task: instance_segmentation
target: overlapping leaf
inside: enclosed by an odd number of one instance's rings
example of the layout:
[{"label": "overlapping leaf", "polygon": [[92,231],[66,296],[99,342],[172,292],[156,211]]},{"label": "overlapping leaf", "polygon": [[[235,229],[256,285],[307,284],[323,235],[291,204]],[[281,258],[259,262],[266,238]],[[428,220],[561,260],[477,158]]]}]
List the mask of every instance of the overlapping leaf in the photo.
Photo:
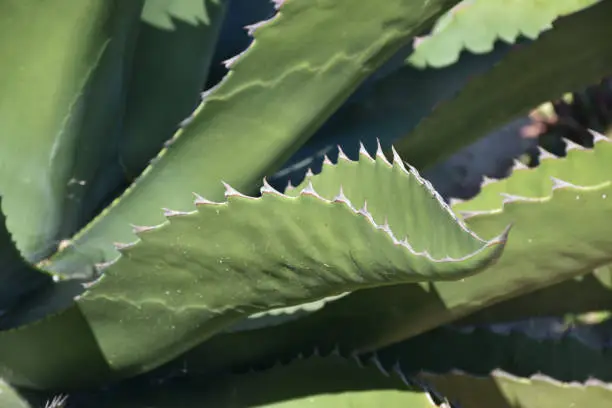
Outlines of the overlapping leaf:
[{"label": "overlapping leaf", "polygon": [[[272,19],[253,28],[255,40],[247,51],[231,63],[231,72],[204,100],[188,124],[174,136],[169,145],[126,193],[78,235],[70,246],[53,260],[52,270],[69,274],[82,272],[83,264],[110,260],[118,255],[111,242],[130,242],[136,238],[128,225],[153,225],[164,221],[159,209],[164,207],[185,211],[194,209],[190,194],[196,191],[212,199],[221,199],[223,192],[220,181],[225,181],[242,191],[251,192],[258,187],[261,179],[275,169],[309,137],[367,76],[436,17],[453,5],[457,0],[399,0],[387,1],[383,5],[365,2],[356,7],[352,0],[318,2],[316,7],[309,3],[289,0],[282,4],[282,11]],[[343,22],[349,19],[353,22],[349,31],[345,30]],[[287,104],[287,95],[291,95],[292,102]]]},{"label": "overlapping leaf", "polygon": [[[31,292],[51,283],[51,277],[40,273],[26,263],[13,242],[11,235],[6,228],[6,220],[4,215],[0,211],[0,316],[5,313]],[[0,208],[2,201],[0,200]]]},{"label": "overlapping leaf", "polygon": [[572,13],[594,4],[600,0],[572,0],[544,1],[522,0],[506,1],[465,0],[452,9],[438,21],[431,34],[418,40],[414,52],[407,60],[410,64],[420,67],[432,66],[438,68],[451,64],[456,63],[463,50],[478,54],[492,51],[496,40],[502,40],[508,43],[515,43],[520,35],[533,39],[546,29],[550,28],[551,23],[560,16]]},{"label": "overlapping leaf", "polygon": [[4,197],[3,210],[8,218],[8,226],[25,258],[38,261],[52,250],[60,228],[65,196],[71,180],[79,131],[84,117],[82,94],[104,53],[117,18],[137,1],[86,0],[75,3],[70,0],[47,2],[28,0],[6,0],[0,4],[0,36],[4,39],[0,47],[0,58],[3,62],[0,68],[0,142],[0,193]]},{"label": "overlapping leaf", "polygon": [[[506,203],[496,199],[483,213],[473,214],[465,221],[470,227],[485,235],[514,222],[512,236],[500,261],[482,273],[460,282],[441,282],[394,286],[358,291],[328,304],[321,310],[299,320],[275,326],[274,317],[269,317],[273,326],[256,330],[219,335],[184,357],[195,367],[199,361],[206,361],[205,371],[214,371],[227,366],[241,366],[252,361],[264,361],[279,354],[288,356],[316,345],[327,349],[338,345],[348,350],[371,350],[421,333],[439,325],[494,304],[583,274],[609,262],[611,242],[606,224],[601,222],[609,211],[610,201],[610,153],[612,145],[608,139],[598,137],[594,150],[574,150],[565,158],[552,159],[556,163],[532,169],[517,170],[509,179],[498,182],[511,184],[514,177],[522,179],[525,188],[513,191],[515,196],[506,197]],[[333,191],[333,185],[357,169],[349,161],[341,160],[337,166],[328,166],[319,174],[309,179],[322,193]],[[391,191],[385,196],[368,202],[368,209],[374,215],[384,213]],[[550,179],[551,175],[567,175],[573,172],[583,172],[569,179],[581,183],[581,187]],[[482,197],[488,197],[487,189],[497,189],[493,181],[484,187]],[[346,196],[351,200],[353,192],[346,190]],[[525,172],[530,173],[529,182],[525,182]],[[588,183],[588,174],[593,176]],[[557,168],[554,173],[548,169]]]},{"label": "overlapping leaf", "polygon": [[161,150],[164,142],[174,134],[182,120],[189,116],[200,101],[200,93],[203,89],[207,79],[211,61],[217,42],[219,30],[225,14],[226,0],[147,0],[144,5],[141,28],[135,51],[132,77],[130,82],[124,126],[124,134],[121,147],[121,162],[126,172],[134,179],[148,164],[149,160]]},{"label": "overlapping leaf", "polygon": [[[399,160],[392,164],[381,158],[375,160],[367,156],[361,163],[348,162],[352,172],[343,174],[341,184],[329,200],[321,196],[318,187],[327,195],[332,191],[325,185],[307,186],[296,196],[285,196],[265,185],[261,198],[246,197],[226,185],[227,203],[214,203],[202,198],[196,198],[196,210],[189,212],[166,211],[167,221],[157,226],[135,228],[141,242],[120,246],[122,256],[105,266],[102,277],[68,309],[36,323],[0,333],[0,374],[19,384],[35,387],[99,379],[106,368],[122,376],[147,371],[196,345],[240,318],[258,311],[300,304],[356,289],[410,282],[460,279],[478,272],[498,258],[505,244],[505,234],[484,242],[463,226],[432,189],[413,171],[406,169]],[[380,198],[391,192],[403,206],[382,206]],[[89,371],[75,377],[84,360],[88,359]],[[25,307],[20,321],[31,318],[31,310]],[[10,315],[13,322],[20,320],[19,311]],[[65,341],[75,342],[70,349],[65,349]]]},{"label": "overlapping leaf", "polygon": [[260,407],[297,408],[314,406],[328,408],[357,408],[374,406],[424,408],[451,408],[434,390],[426,390],[412,382],[400,371],[390,375],[374,366],[364,367],[354,360],[334,355],[325,357],[316,356],[303,359],[295,359],[287,365],[277,365],[269,369],[245,374],[220,376],[212,379],[193,377],[186,371],[183,379],[164,381],[158,386],[126,387],[118,392],[94,394],[85,400],[89,408],[142,408],[154,406],[158,408],[184,407],[189,408],[208,406],[219,408],[242,407]]},{"label": "overlapping leaf", "polygon": [[32,408],[26,401],[22,399],[18,393],[8,384],[7,384],[0,379],[0,405],[4,408]]},{"label": "overlapping leaf", "polygon": [[568,91],[594,83],[612,72],[612,47],[598,39],[612,36],[612,29],[608,17],[612,12],[612,2],[603,1],[584,10],[562,18],[555,22],[552,29],[544,33],[535,41],[512,51],[494,68],[484,75],[475,78],[453,98],[441,104],[407,136],[396,143],[395,147],[403,158],[420,169],[430,166],[460,148],[476,140],[496,128],[547,100],[553,99]]},{"label": "overlapping leaf", "polygon": [[569,402],[582,406],[607,407],[612,396],[612,388],[607,384],[612,378],[609,350],[610,344],[587,329],[583,328],[536,335],[518,330],[497,333],[482,329],[459,332],[452,329],[439,329],[386,349],[376,353],[375,358],[378,364],[386,368],[392,367],[399,362],[405,372],[412,374],[421,372],[417,377],[430,384],[454,402],[463,407],[478,408],[482,406],[539,408],[564,406]]}]

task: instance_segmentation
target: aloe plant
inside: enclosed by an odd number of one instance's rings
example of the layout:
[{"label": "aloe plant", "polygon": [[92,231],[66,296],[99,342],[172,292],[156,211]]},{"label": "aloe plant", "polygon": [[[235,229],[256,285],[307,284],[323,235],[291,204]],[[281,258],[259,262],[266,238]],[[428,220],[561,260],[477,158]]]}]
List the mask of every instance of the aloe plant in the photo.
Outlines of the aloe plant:
[{"label": "aloe plant", "polygon": [[[605,340],[607,322],[578,322],[557,330],[540,322],[540,332],[507,321],[609,310],[611,243],[606,222],[612,195],[609,167],[612,145],[602,128],[582,128],[594,141],[585,148],[566,139],[563,154],[540,150],[537,166],[515,161],[508,178],[485,178],[476,197],[461,201],[442,193],[436,177],[443,180],[448,160],[545,102],[596,83],[612,73],[612,47],[601,39],[612,34],[610,0],[517,1],[397,0],[384,2],[263,0],[3,0],[0,9],[0,142],[0,407],[219,407],[300,406],[521,407],[603,406],[612,398]],[[478,149],[493,154],[485,142]]]}]

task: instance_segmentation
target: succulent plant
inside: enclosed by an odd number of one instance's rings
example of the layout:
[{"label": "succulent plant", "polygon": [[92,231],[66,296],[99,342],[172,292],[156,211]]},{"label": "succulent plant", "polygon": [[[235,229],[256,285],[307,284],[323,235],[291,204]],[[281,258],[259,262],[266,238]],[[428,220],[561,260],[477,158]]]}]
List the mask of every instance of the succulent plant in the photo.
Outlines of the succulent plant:
[{"label": "succulent plant", "polygon": [[[578,122],[593,143],[583,147],[565,138],[562,155],[537,147],[538,137],[525,139],[507,127],[542,103],[598,83],[612,73],[612,47],[602,39],[611,36],[612,1],[390,0],[383,3],[342,0],[46,0],[3,0],[0,4],[0,302],[0,408],[69,407],[372,407],[607,407],[612,397],[606,313],[593,322],[593,313],[611,309],[612,240],[605,219],[610,214],[612,141],[587,121]],[[491,155],[494,171],[477,170],[478,190],[461,198],[441,185],[483,155]],[[534,319],[591,313],[568,326]],[[538,149],[538,165],[528,166],[516,159],[528,148]]]}]

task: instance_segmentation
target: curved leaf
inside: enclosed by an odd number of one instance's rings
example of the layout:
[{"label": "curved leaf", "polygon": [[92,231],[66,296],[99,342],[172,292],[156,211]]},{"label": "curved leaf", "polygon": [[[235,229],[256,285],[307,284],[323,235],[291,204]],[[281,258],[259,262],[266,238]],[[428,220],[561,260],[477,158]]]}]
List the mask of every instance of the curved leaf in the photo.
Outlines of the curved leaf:
[{"label": "curved leaf", "polygon": [[[366,87],[362,84],[359,91],[363,96],[348,101],[330,117],[328,121],[296,152],[270,180],[273,185],[284,188],[288,181],[295,185],[301,182],[308,169],[316,173],[320,171],[325,156],[335,161],[337,157],[339,144],[348,158],[357,160],[361,142],[370,153],[376,152],[378,138],[383,148],[388,149],[395,141],[409,132],[443,100],[452,98],[468,81],[470,77],[485,73],[508,53],[511,47],[505,44],[499,44],[493,52],[483,55],[465,55],[455,64],[443,69],[431,69],[421,70],[408,65],[404,65],[381,78],[374,80]],[[396,54],[393,59],[404,56]],[[402,49],[400,54],[409,52]]]},{"label": "curved leaf", "polygon": [[473,313],[460,320],[457,324],[488,324],[523,320],[535,317],[545,317],[582,314],[592,312],[612,310],[612,271],[610,265],[601,267],[590,273],[552,285],[536,291],[501,302]]},{"label": "curved leaf", "polygon": [[[17,249],[12,239],[11,235],[6,228],[6,220],[4,215],[0,210],[0,317],[14,306],[24,297],[30,293],[52,282],[50,275],[40,273],[30,266],[23,258]],[[0,198],[0,207],[3,202]]]},{"label": "curved leaf", "polygon": [[529,38],[534,39],[544,30],[550,28],[551,23],[560,16],[572,13],[596,3],[601,0],[568,0],[546,1],[520,0],[508,1],[464,0],[439,19],[431,34],[420,38],[416,41],[414,53],[407,59],[408,63],[418,67],[424,67],[429,66],[438,68],[452,64],[457,62],[461,52],[465,50],[476,54],[487,53],[493,50],[494,44],[497,40],[502,40],[508,43],[515,43],[518,37],[522,35]]},{"label": "curved leaf", "polygon": [[[287,0],[276,17],[253,28],[255,40],[247,51],[231,63],[232,69],[218,87],[208,94],[187,125],[173,137],[169,145],[126,193],[76,236],[73,243],[55,257],[51,269],[66,274],[82,273],[83,265],[111,260],[118,255],[111,242],[129,242],[136,239],[129,225],[153,225],[164,221],[160,208],[188,211],[194,209],[190,194],[195,191],[218,200],[224,194],[219,182],[223,180],[243,191],[252,191],[258,187],[262,177],[272,172],[309,137],[367,76],[430,21],[453,4],[457,0],[395,0],[385,2],[383,7],[370,2],[356,4],[351,0],[317,2],[315,6],[306,2]],[[352,21],[350,30],[346,30],[344,22]],[[287,95],[292,96],[292,103],[287,103]],[[239,150],[235,146],[249,146]]]},{"label": "curved leaf", "polygon": [[[118,247],[123,255],[103,266],[104,273],[69,309],[30,325],[0,333],[0,373],[14,383],[35,387],[98,380],[104,367],[73,377],[77,369],[71,362],[95,358],[88,342],[94,341],[111,370],[122,376],[144,372],[168,361],[245,316],[259,311],[295,305],[362,288],[410,282],[461,279],[480,271],[498,258],[504,246],[507,232],[489,241],[482,241],[458,222],[448,207],[416,172],[406,169],[400,160],[392,164],[380,157],[375,160],[366,155],[360,163],[348,162],[349,172],[341,172],[342,183],[331,199],[323,198],[310,184],[296,196],[284,195],[264,185],[261,198],[247,197],[226,185],[227,202],[216,203],[200,198],[196,199],[196,210],[189,212],[166,211],[167,221],[157,226],[135,228],[140,241]],[[54,339],[77,339],[73,350],[53,350],[58,346],[45,331],[55,328]],[[391,193],[402,206],[382,206],[379,197]],[[30,307],[11,314],[13,321],[32,319]],[[368,213],[366,199],[376,211]],[[79,338],[71,333],[80,329]]]},{"label": "curved leaf", "polygon": [[70,0],[48,1],[24,0],[5,0],[0,5],[0,38],[5,39],[0,46],[0,60],[5,61],[0,68],[0,123],[2,136],[0,158],[0,193],[4,197],[3,211],[7,216],[8,226],[25,258],[37,262],[55,248],[67,186],[70,180],[80,121],[82,117],[82,93],[106,48],[117,9],[122,9],[124,1],[86,0],[76,3]]},{"label": "curved leaf", "polygon": [[163,147],[163,143],[175,133],[181,121],[190,115],[197,106],[206,81],[221,24],[225,15],[226,0],[147,0],[143,10],[141,27],[135,51],[132,76],[129,87],[120,155],[124,170],[133,178],[140,174],[150,161]]},{"label": "curved leaf", "polygon": [[480,329],[458,332],[452,329],[439,329],[378,352],[374,356],[379,365],[388,369],[400,363],[404,371],[431,385],[461,407],[478,408],[483,406],[536,408],[566,406],[571,402],[577,407],[607,407],[612,396],[612,387],[608,384],[612,377],[609,350],[610,343],[595,337],[591,329],[579,328],[574,330],[545,333],[535,337],[519,330],[496,332]]},{"label": "curved leaf", "polygon": [[589,381],[583,384],[569,383],[562,383],[546,377],[537,375],[529,378],[520,378],[497,371],[486,377],[476,377],[461,373],[455,373],[443,375],[423,375],[424,379],[449,395],[449,399],[464,408],[480,408],[484,405],[502,408],[556,408],[564,406],[575,407],[608,408],[612,399],[612,387],[596,380]]},{"label": "curved leaf", "polygon": [[32,408],[30,404],[21,397],[11,386],[0,379],[0,405],[4,408]]},{"label": "curved leaf", "polygon": [[[485,74],[475,78],[453,98],[441,104],[409,134],[394,145],[403,158],[419,169],[428,167],[460,148],[476,140],[499,126],[528,111],[542,102],[553,99],[568,91],[594,83],[612,72],[612,47],[598,39],[612,36],[612,28],[608,16],[612,14],[612,2],[603,1],[579,12],[562,18],[555,22],[552,29],[544,33],[532,43],[512,51],[494,68]],[[507,80],[509,78],[520,78],[519,82]]]},{"label": "curved leaf", "polygon": [[393,408],[407,407],[414,408],[451,408],[434,391],[424,390],[405,377],[401,371],[389,374],[373,366],[364,367],[353,361],[338,356],[316,357],[295,360],[286,365],[278,365],[270,369],[245,374],[221,376],[211,379],[187,376],[183,381],[171,380],[156,386],[135,388],[131,387],[115,394],[97,396],[87,400],[87,406],[94,408],[173,408],[178,406],[188,408],[208,406],[217,408],[242,407],[265,407],[288,408],[315,407],[328,408],[356,408],[378,406]]},{"label": "curved leaf", "polygon": [[[466,220],[467,225],[484,235],[492,234],[509,223],[514,223],[512,237],[499,261],[489,269],[462,282],[439,282],[392,286],[359,291],[327,304],[320,310],[298,320],[276,326],[216,336],[183,357],[192,366],[210,373],[228,367],[241,367],[254,361],[266,361],[277,355],[290,355],[316,346],[328,348],[338,345],[345,351],[371,350],[405,339],[494,304],[581,275],[610,262],[612,242],[606,224],[600,221],[608,215],[612,191],[608,159],[612,146],[608,139],[598,137],[594,150],[578,149],[554,163],[562,168],[551,174],[547,166],[517,171],[508,179],[498,182],[511,184],[512,177],[521,178],[526,198],[511,197],[503,206],[499,199],[482,213],[473,213]],[[311,178],[312,184],[319,187],[322,195],[337,180],[353,171],[341,161],[335,167],[328,164],[322,173]],[[561,182],[551,182],[550,175],[567,175],[581,168],[583,173],[571,179],[589,185],[581,187]],[[368,208],[374,216],[387,205],[384,201],[392,193],[368,202]],[[483,187],[483,197],[488,196],[487,189],[496,189],[494,182]],[[530,183],[525,181],[522,171],[532,174]],[[346,189],[346,196],[352,200],[352,191]],[[199,366],[197,361],[206,361],[206,366]],[[586,175],[594,175],[588,184]]]}]

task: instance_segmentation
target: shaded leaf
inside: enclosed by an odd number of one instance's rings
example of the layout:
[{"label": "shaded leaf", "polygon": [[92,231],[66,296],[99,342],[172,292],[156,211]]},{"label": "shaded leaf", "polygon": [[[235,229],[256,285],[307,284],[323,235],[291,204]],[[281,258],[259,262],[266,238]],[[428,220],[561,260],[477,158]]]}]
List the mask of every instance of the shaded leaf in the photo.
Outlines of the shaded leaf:
[{"label": "shaded leaf", "polygon": [[128,408],[167,408],[179,406],[186,408],[208,406],[217,408],[260,407],[296,408],[303,407],[353,408],[379,406],[391,407],[432,408],[436,407],[451,408],[440,399],[412,383],[401,372],[389,374],[381,371],[374,366],[364,367],[351,360],[336,356],[328,356],[294,360],[287,365],[278,365],[268,370],[236,375],[225,375],[210,379],[186,376],[182,379],[168,381],[159,385],[137,388],[132,386],[121,392],[108,396],[102,395],[87,404],[93,408]]},{"label": "shaded leaf", "polygon": [[553,2],[528,0],[500,1],[466,0],[456,6],[438,20],[430,35],[419,38],[413,54],[408,57],[407,62],[415,66],[422,67],[430,66],[438,68],[456,63],[462,51],[468,51],[476,54],[487,53],[493,50],[495,41],[500,40],[509,43],[515,43],[517,39],[521,35],[534,40],[543,31],[549,28],[552,22],[559,17],[579,10],[594,4],[600,0],[558,0]]},{"label": "shaded leaf", "polygon": [[570,314],[580,314],[597,311],[612,310],[612,274],[609,266],[604,266],[590,273],[552,285],[536,291],[492,305],[462,319],[458,324],[487,324],[522,320],[534,317],[559,316]]},{"label": "shaded leaf", "polygon": [[[381,158],[375,160],[366,155],[360,163],[348,162],[353,174],[343,174],[342,186],[331,199],[322,198],[310,184],[296,196],[286,196],[264,185],[261,198],[246,197],[226,184],[227,203],[214,203],[200,197],[196,199],[196,210],[189,212],[165,211],[166,221],[156,226],[135,228],[140,241],[118,247],[123,255],[103,266],[103,274],[72,306],[41,321],[12,330],[0,332],[0,373],[16,384],[42,388],[78,382],[96,381],[105,376],[103,365],[74,379],[75,362],[96,357],[89,344],[93,339],[115,375],[126,376],[147,371],[174,358],[245,316],[274,308],[297,305],[356,289],[410,282],[461,279],[480,271],[495,261],[503,250],[507,232],[489,241],[482,241],[458,222],[449,208],[416,172],[406,169],[399,160],[392,164]],[[391,190],[404,207],[380,207],[378,198]],[[32,318],[30,307],[11,314],[12,319],[22,324]],[[54,350],[61,338],[70,340],[74,350]],[[365,207],[366,199],[376,205],[372,214]],[[349,201],[344,192],[355,191],[354,200]],[[45,330],[53,330],[54,342]],[[269,222],[273,215],[278,222]]]},{"label": "shaded leaf", "polygon": [[[499,202],[480,213],[472,213],[466,220],[467,225],[482,234],[488,235],[510,223],[514,223],[512,235],[499,262],[481,273],[459,282],[438,282],[391,286],[358,291],[327,304],[320,310],[298,320],[275,326],[273,321],[262,324],[268,328],[216,336],[184,357],[194,368],[210,372],[229,367],[241,367],[254,361],[265,362],[278,355],[289,356],[316,346],[328,349],[337,345],[347,351],[363,351],[372,350],[419,334],[445,323],[505,300],[579,276],[610,261],[610,238],[606,224],[600,222],[609,212],[611,189],[608,155],[612,149],[609,139],[599,137],[594,150],[583,149],[556,161],[559,175],[570,174],[565,169],[584,169],[580,180],[586,183],[585,174],[594,174],[587,186],[577,186],[559,181],[552,182],[547,167],[524,170],[532,173],[531,182],[523,184],[526,197],[509,196],[506,203]],[[351,174],[359,174],[355,164],[342,160],[335,166],[329,165],[319,174],[309,180],[324,195],[332,193],[334,184]],[[368,201],[368,208],[375,218],[389,205],[385,197],[398,196],[395,189]],[[346,189],[345,194],[349,200],[357,199],[361,193]],[[516,170],[509,179],[499,182],[508,184],[513,177],[523,178],[522,173]],[[495,183],[489,183],[484,189],[495,188]],[[206,361],[206,366],[198,366],[198,361]]]},{"label": "shaded leaf", "polygon": [[97,65],[107,45],[116,9],[121,8],[118,1],[97,0],[71,1],[6,0],[0,4],[0,38],[11,38],[0,45],[0,60],[5,61],[0,68],[0,115],[1,134],[0,171],[0,193],[3,197],[3,211],[7,216],[8,227],[25,259],[38,261],[54,249],[60,224],[67,185],[70,180],[82,110],[81,94]]},{"label": "shaded leaf", "polygon": [[452,329],[438,329],[376,353],[375,359],[382,367],[391,368],[399,362],[404,371],[412,375],[417,371],[422,371],[417,377],[441,392],[452,402],[468,408],[479,408],[483,406],[535,408],[569,406],[607,407],[612,396],[612,388],[608,383],[612,378],[609,348],[610,342],[594,335],[584,328],[574,330],[534,334],[517,330],[509,330],[505,332],[493,332],[483,329],[458,332]]},{"label": "shaded leaf", "polygon": [[[598,39],[612,36],[612,29],[608,17],[612,11],[612,3],[603,1],[580,12],[558,19],[552,29],[544,33],[532,43],[512,51],[495,67],[484,75],[475,78],[453,98],[441,104],[408,135],[396,143],[395,147],[403,158],[421,170],[443,159],[458,149],[476,140],[496,128],[547,100],[553,99],[568,91],[594,83],[612,72],[612,47]],[[519,78],[519,82],[506,80],[509,78]]]},{"label": "shaded leaf", "polygon": [[163,143],[170,138],[178,129],[180,122],[191,114],[200,101],[200,94],[206,82],[221,23],[225,15],[226,0],[147,0],[143,10],[141,27],[135,51],[132,76],[129,87],[121,150],[121,163],[128,175],[133,178],[139,175],[149,162],[163,147]]},{"label": "shaded leaf", "polygon": [[[51,283],[51,276],[40,273],[30,266],[23,258],[15,246],[10,233],[6,230],[6,220],[4,215],[0,210],[0,316],[20,301],[23,297],[40,288]],[[0,208],[2,201],[0,198]]]},{"label": "shaded leaf", "polygon": [[[384,2],[384,7],[373,3],[360,3],[358,8],[352,0],[318,2],[316,7],[300,1],[289,0],[282,5],[282,13],[253,29],[256,40],[248,50],[232,63],[232,70],[216,88],[206,96],[189,123],[174,136],[169,145],[125,194],[76,236],[72,244],[54,258],[51,270],[72,275],[82,274],[84,265],[111,260],[118,255],[111,242],[130,242],[136,238],[129,225],[154,225],[164,221],[160,208],[188,211],[193,209],[191,193],[195,191],[213,200],[220,199],[224,193],[219,181],[224,180],[243,192],[251,192],[259,186],[262,177],[272,172],[306,141],[321,124],[365,78],[414,35],[457,0],[396,0]],[[353,22],[351,30],[346,31],[343,23],[347,19]],[[287,104],[287,95],[291,95],[293,103]],[[249,146],[238,151],[235,146]]]}]

